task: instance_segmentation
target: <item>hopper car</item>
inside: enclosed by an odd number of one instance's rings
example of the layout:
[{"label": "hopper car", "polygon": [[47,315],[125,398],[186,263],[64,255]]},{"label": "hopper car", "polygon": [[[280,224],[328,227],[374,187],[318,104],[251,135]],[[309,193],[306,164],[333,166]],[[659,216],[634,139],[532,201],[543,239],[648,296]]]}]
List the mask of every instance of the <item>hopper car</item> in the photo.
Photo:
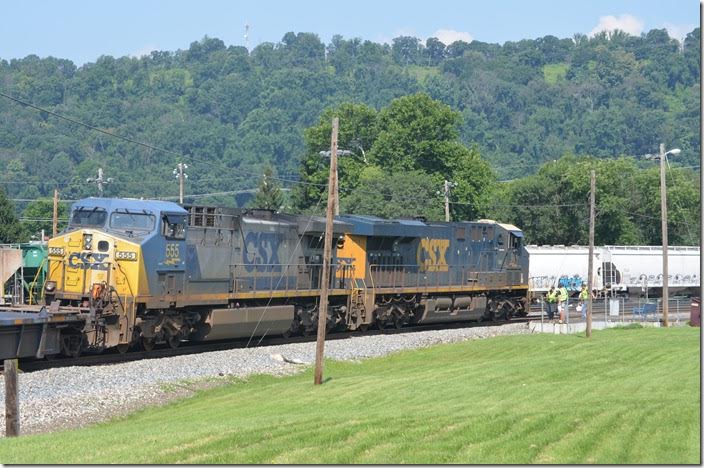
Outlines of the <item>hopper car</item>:
[{"label": "hopper car", "polygon": [[[604,294],[624,296],[647,296],[656,297],[662,295],[662,246],[615,246],[607,245],[594,247],[594,267],[593,282],[594,288]],[[530,291],[533,296],[539,296],[548,291],[550,287],[564,286],[573,294],[577,294],[583,284],[587,282],[588,270],[589,250],[587,246],[546,245],[542,246],[526,245],[529,258],[529,281]],[[688,295],[696,295],[700,285],[699,271],[700,257],[700,248],[695,246],[668,246],[668,290],[675,294]]]}]

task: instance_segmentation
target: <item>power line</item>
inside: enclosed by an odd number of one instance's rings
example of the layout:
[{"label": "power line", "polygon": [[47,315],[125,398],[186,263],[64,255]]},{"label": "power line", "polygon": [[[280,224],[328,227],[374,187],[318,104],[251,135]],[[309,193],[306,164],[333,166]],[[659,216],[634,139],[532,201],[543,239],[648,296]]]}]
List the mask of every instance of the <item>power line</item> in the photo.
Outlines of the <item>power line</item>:
[{"label": "power line", "polygon": [[[197,162],[229,171],[237,172],[257,176],[262,175],[253,171],[249,171],[221,166],[212,162],[187,155],[171,150],[146,143],[113,133],[75,119],[63,115],[12,96],[0,91],[0,96],[4,97],[12,101],[40,112],[44,112],[55,117],[103,134],[109,136],[152,150],[166,153],[181,158]],[[300,181],[296,184],[302,184],[320,186],[324,186],[327,184],[317,184]],[[286,182],[291,181],[272,176],[271,179]]]}]

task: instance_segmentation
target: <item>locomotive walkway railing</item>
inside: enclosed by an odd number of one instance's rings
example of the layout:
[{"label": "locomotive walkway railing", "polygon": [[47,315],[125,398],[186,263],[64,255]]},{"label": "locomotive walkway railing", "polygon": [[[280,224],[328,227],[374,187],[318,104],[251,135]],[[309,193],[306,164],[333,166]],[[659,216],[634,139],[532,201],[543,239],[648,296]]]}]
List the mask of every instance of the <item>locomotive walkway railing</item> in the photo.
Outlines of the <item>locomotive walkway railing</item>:
[{"label": "locomotive walkway railing", "polygon": [[[445,265],[428,267],[421,265],[378,265],[372,264],[367,267],[365,278],[367,285],[376,289],[403,288],[479,287],[502,288],[523,285],[520,281],[520,271],[505,270],[497,271],[477,271],[464,265]],[[322,264],[234,264],[230,266],[234,292],[277,291],[309,291],[319,289],[322,275]],[[348,264],[330,265],[330,289],[350,290],[358,287],[354,265]]]},{"label": "locomotive walkway railing", "polygon": [[[235,293],[240,292],[267,291],[306,291],[319,289],[322,275],[323,264],[280,264],[234,264],[230,266],[234,285],[233,289]],[[348,290],[354,288],[354,265],[330,265],[330,288]]]},{"label": "locomotive walkway railing", "polygon": [[368,270],[375,288],[419,288],[460,287],[477,286],[498,288],[503,287],[520,285],[520,273],[508,270],[498,271],[478,271],[463,265],[377,265],[371,264]]}]

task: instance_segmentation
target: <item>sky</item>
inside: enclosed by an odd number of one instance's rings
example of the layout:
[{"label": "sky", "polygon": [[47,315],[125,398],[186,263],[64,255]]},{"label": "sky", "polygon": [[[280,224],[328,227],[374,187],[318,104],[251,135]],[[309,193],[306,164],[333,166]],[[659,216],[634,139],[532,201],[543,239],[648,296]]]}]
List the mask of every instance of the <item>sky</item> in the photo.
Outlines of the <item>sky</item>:
[{"label": "sky", "polygon": [[404,35],[417,37],[424,41],[429,37],[436,37],[448,44],[458,39],[500,43],[553,35],[559,38],[570,38],[576,33],[591,35],[598,31],[618,28],[636,36],[653,29],[666,28],[672,37],[681,39],[699,25],[699,2],[695,0],[445,0],[440,1],[394,0],[358,0],[343,2],[312,0],[281,1],[263,0],[112,0],[6,0],[0,9],[3,24],[0,28],[0,59],[22,58],[30,54],[70,59],[79,66],[96,60],[100,55],[123,56],[141,56],[155,50],[173,51],[188,48],[191,43],[205,36],[222,39],[226,45],[245,46],[245,24],[249,25],[248,46],[250,50],[262,42],[279,42],[286,32],[313,32],[327,45],[335,33],[350,38],[392,43],[392,38]]}]

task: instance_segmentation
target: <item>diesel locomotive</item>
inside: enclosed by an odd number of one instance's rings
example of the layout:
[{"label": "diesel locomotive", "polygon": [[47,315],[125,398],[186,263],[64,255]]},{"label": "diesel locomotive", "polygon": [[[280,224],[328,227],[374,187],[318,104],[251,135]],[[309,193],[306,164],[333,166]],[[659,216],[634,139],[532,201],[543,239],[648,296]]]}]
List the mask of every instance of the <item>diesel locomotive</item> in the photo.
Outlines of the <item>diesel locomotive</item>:
[{"label": "diesel locomotive", "polygon": [[[67,228],[48,243],[48,269],[43,294],[48,311],[73,310],[83,318],[63,326],[51,328],[53,335],[45,339],[46,354],[59,353],[74,355],[86,350],[98,352],[112,347],[122,351],[138,346],[148,350],[161,342],[173,347],[184,341],[203,341],[245,337],[314,333],[317,327],[322,268],[325,218],[284,214],[263,210],[186,205],[154,200],[87,198],[73,203]],[[387,327],[440,322],[505,319],[526,314],[528,283],[528,257],[519,228],[485,219],[474,222],[429,222],[419,219],[387,220],[370,216],[344,215],[334,218],[327,330],[362,330],[370,326]]]}]

